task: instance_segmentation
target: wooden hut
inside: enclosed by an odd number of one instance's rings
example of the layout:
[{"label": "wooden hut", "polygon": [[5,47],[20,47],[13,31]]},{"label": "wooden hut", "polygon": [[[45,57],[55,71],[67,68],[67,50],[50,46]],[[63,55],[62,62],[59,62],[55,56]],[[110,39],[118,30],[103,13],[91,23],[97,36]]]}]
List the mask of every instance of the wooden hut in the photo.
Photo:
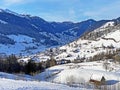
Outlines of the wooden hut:
[{"label": "wooden hut", "polygon": [[97,75],[93,74],[90,79],[89,82],[97,86],[100,85],[105,85],[106,84],[106,80],[104,76],[102,75]]}]

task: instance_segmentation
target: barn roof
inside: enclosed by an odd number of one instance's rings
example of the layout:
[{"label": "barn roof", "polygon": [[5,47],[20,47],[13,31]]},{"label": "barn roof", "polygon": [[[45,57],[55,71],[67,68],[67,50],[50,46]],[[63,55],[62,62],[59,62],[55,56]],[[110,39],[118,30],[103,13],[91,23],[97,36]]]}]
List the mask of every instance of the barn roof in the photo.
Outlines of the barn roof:
[{"label": "barn roof", "polygon": [[104,76],[105,75],[93,74],[92,75],[90,79],[98,81],[102,81],[101,80]]}]

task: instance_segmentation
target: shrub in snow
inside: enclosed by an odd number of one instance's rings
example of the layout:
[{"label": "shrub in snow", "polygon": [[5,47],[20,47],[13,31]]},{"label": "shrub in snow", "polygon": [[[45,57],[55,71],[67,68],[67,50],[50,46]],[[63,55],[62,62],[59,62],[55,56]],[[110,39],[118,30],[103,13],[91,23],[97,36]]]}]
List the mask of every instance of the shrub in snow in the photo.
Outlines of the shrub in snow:
[{"label": "shrub in snow", "polygon": [[67,76],[66,79],[66,81],[67,85],[72,86],[75,82],[75,78],[72,74],[71,76]]},{"label": "shrub in snow", "polygon": [[110,65],[106,59],[103,63],[103,67],[106,71],[110,68],[109,65]]}]

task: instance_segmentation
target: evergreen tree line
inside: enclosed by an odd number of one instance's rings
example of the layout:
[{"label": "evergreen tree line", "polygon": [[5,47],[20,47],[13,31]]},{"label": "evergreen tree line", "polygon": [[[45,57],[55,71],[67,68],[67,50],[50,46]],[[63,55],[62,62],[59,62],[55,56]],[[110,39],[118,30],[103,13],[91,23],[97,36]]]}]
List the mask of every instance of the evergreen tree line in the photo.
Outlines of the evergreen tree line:
[{"label": "evergreen tree line", "polygon": [[89,58],[88,61],[97,61],[107,59],[112,59],[116,62],[119,62],[120,64],[120,49],[116,49],[118,50],[108,50],[105,54],[105,52],[100,53],[96,55],[94,55],[94,56]]},{"label": "evergreen tree line", "polygon": [[33,75],[37,73],[39,73],[45,70],[45,68],[48,68],[52,66],[56,65],[56,61],[53,59],[48,60],[44,62],[36,62],[32,60],[33,59],[28,60],[28,63],[22,62],[18,62],[17,57],[14,55],[10,55],[10,56],[3,58],[5,59],[1,58],[0,59],[0,72],[15,73],[22,73],[26,74]]}]

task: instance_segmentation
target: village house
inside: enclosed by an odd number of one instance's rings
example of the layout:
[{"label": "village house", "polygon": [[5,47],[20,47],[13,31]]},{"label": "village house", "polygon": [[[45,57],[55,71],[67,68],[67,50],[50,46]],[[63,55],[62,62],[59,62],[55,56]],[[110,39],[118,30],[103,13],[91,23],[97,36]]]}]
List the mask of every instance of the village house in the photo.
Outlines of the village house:
[{"label": "village house", "polygon": [[106,80],[104,76],[102,75],[97,75],[93,74],[90,78],[89,82],[97,86],[101,85],[105,85],[106,84]]},{"label": "village house", "polygon": [[58,60],[57,63],[57,65],[70,63],[70,60],[62,59],[63,60]]}]

